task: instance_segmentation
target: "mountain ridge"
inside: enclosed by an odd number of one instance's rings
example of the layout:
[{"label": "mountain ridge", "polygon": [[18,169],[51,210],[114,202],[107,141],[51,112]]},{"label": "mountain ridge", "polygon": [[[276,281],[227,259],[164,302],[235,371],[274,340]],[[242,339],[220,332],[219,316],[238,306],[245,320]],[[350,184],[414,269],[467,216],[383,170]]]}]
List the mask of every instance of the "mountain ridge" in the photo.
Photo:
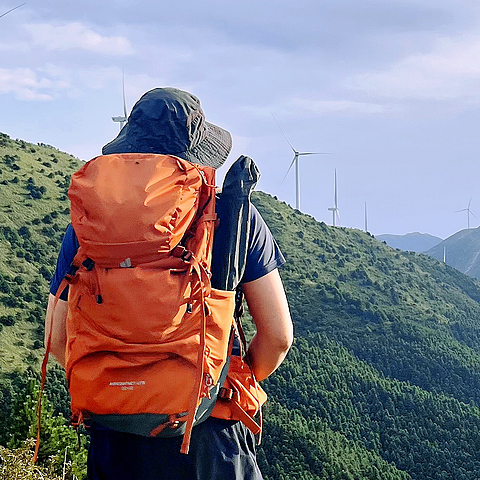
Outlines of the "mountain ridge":
[{"label": "mountain ridge", "polygon": [[445,262],[463,273],[480,280],[480,227],[475,228],[465,229],[460,231],[449,237],[430,249],[426,253],[436,259],[441,261],[445,258]]},{"label": "mountain ridge", "polygon": [[417,232],[413,232],[402,235],[386,234],[376,235],[375,237],[379,240],[384,242],[391,247],[400,249],[406,251],[413,251],[419,253],[429,250],[442,241],[441,238],[429,234]]}]

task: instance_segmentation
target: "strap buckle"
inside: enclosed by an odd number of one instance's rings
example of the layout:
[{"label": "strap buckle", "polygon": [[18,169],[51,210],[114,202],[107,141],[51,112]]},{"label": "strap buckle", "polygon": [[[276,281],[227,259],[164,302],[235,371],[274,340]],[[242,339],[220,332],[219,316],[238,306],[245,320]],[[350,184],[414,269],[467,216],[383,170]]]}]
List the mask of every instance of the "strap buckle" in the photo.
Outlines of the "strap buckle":
[{"label": "strap buckle", "polygon": [[79,267],[72,264],[71,264],[68,269],[64,277],[68,282],[72,281],[76,274],[79,268]]},{"label": "strap buckle", "polygon": [[92,259],[87,257],[82,263],[82,267],[83,265],[87,271],[90,271],[94,269],[95,263]]},{"label": "strap buckle", "polygon": [[190,262],[193,257],[193,253],[192,252],[181,245],[178,245],[172,250],[171,254],[176,257],[181,259],[186,262]]},{"label": "strap buckle", "polygon": [[218,398],[221,400],[226,401],[231,401],[234,395],[234,393],[233,389],[225,388],[226,387],[221,387],[218,394]]}]

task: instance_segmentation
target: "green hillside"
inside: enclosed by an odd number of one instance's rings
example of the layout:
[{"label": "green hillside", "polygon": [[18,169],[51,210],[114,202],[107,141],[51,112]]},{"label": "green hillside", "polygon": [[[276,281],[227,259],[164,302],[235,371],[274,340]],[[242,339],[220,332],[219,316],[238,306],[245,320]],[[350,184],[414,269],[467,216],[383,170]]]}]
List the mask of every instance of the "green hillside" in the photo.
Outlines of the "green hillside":
[{"label": "green hillside", "polygon": [[53,271],[60,242],[69,219],[69,210],[66,194],[71,174],[79,167],[80,161],[47,145],[33,145],[20,140],[12,140],[6,135],[0,133],[0,329],[0,375],[24,370],[26,365],[36,365],[43,345],[43,329],[38,326],[43,322],[45,301],[48,293],[48,282]]},{"label": "green hillside", "polygon": [[[296,341],[283,367],[264,384],[271,398],[264,412],[264,436],[258,457],[266,479],[391,480],[474,480],[480,469],[480,283],[427,256],[397,251],[361,231],[326,226],[263,193],[256,193],[253,199],[270,227],[288,261],[281,272],[286,287],[296,331]],[[0,134],[0,444],[15,447],[32,432],[32,377],[38,379],[38,362],[42,354],[43,318],[49,280],[68,217],[68,204],[65,194],[71,173],[78,168],[80,161],[49,146],[29,144]],[[53,405],[49,414],[66,410],[66,399],[61,370],[52,366],[47,394]],[[49,438],[50,453],[64,452],[66,435],[51,434]]]}]

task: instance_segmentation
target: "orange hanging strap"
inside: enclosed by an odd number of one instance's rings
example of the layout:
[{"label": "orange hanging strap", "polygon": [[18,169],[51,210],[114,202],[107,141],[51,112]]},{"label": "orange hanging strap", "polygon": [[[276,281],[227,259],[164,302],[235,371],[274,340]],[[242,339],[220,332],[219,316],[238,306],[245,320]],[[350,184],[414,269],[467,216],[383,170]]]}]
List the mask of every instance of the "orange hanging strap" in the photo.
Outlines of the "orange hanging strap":
[{"label": "orange hanging strap", "polygon": [[51,345],[53,326],[53,320],[54,312],[63,290],[68,286],[70,279],[68,278],[64,278],[58,287],[50,317],[50,330],[48,336],[45,354],[43,360],[41,368],[41,373],[42,375],[39,396],[37,406],[37,436],[34,456],[32,462],[36,463],[38,456],[40,444],[41,422],[41,401],[46,381],[47,367]]}]

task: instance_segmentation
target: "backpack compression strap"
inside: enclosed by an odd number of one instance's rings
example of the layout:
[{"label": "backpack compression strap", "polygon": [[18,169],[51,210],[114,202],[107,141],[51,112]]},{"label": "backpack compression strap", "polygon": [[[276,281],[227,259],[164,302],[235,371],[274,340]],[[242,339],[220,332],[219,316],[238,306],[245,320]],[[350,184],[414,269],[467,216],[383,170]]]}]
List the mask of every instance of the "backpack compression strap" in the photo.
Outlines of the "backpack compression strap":
[{"label": "backpack compression strap", "polygon": [[208,307],[204,299],[205,290],[205,285],[202,279],[202,268],[196,261],[193,266],[194,270],[197,274],[200,282],[201,305],[205,305],[202,309],[202,320],[200,336],[200,347],[198,352],[197,365],[197,377],[193,391],[195,392],[192,396],[186,427],[180,452],[184,454],[188,454],[193,426],[196,414],[199,404],[202,387],[202,383],[204,375],[204,365],[206,337],[206,324],[207,312],[204,310]]},{"label": "backpack compression strap", "polygon": [[206,336],[206,326],[207,316],[209,315],[208,306],[205,301],[205,293],[209,287],[209,277],[207,272],[191,252],[182,248],[177,248],[175,255],[179,256],[186,262],[190,263],[192,272],[197,275],[200,286],[200,299],[203,306],[200,330],[200,343],[198,353],[196,369],[197,373],[194,386],[192,389],[192,395],[187,415],[183,416],[171,415],[168,421],[160,425],[151,431],[150,435],[154,437],[160,434],[165,428],[172,427],[178,427],[181,422],[186,422],[186,428],[184,433],[180,452],[184,454],[188,454],[193,426],[200,401],[202,390],[202,384],[204,375]]}]

